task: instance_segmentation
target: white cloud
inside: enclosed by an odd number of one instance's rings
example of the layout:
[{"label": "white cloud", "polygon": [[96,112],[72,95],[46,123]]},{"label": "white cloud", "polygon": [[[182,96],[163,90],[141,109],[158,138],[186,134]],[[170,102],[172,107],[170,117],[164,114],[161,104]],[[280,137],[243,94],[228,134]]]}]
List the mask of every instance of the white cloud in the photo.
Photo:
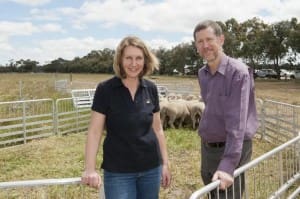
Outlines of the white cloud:
[{"label": "white cloud", "polygon": [[[134,26],[146,31],[151,30],[157,30],[169,32],[190,32],[192,28],[198,21],[209,18],[215,20],[225,21],[231,18],[235,18],[239,21],[244,21],[254,17],[259,17],[268,23],[300,16],[300,1],[296,0],[277,1],[245,0],[227,0],[226,3],[222,0],[216,0],[213,2],[205,0],[176,0],[167,0],[155,3],[146,3],[145,1],[135,0],[124,1],[120,0],[106,0],[102,1],[86,1],[79,9],[79,13],[82,13],[76,18],[82,23],[99,22],[107,26],[116,26],[119,24],[126,24],[132,26]],[[268,16],[258,16],[264,11],[270,15]]]},{"label": "white cloud", "polygon": [[43,5],[48,3],[52,0],[11,0],[11,1],[22,4],[26,5],[33,6]]},{"label": "white cloud", "polygon": [[60,24],[48,23],[49,24],[45,24],[40,27],[41,31],[48,32],[59,32],[63,33],[66,32],[61,26]]},{"label": "white cloud", "polygon": [[91,51],[105,48],[109,48],[114,49],[118,43],[120,39],[115,39],[97,40],[92,37],[88,37],[80,39],[70,37],[66,38],[57,40],[45,40],[40,42],[36,48],[22,47],[17,49],[15,53],[15,60],[22,59],[31,59],[39,61],[42,64],[60,57],[64,59],[69,59],[69,60],[73,59],[77,56],[84,56]]},{"label": "white cloud", "polygon": [[4,42],[0,41],[0,47],[1,51],[5,52],[6,51],[12,51],[13,49],[13,48],[8,42]]},{"label": "white cloud", "polygon": [[79,8],[65,7],[57,8],[52,10],[40,9],[32,9],[31,14],[34,19],[45,20],[67,20],[73,24],[72,26],[78,29],[86,29],[90,23],[98,23],[103,27],[108,28],[117,27],[121,24],[135,27],[144,31],[153,31],[176,32],[190,33],[193,27],[198,21],[209,18],[214,20],[225,21],[231,18],[234,18],[241,22],[250,19],[254,17],[258,17],[268,23],[288,19],[292,17],[300,17],[300,1],[296,0],[288,0],[282,1],[276,0],[272,1],[250,0],[227,0],[225,4],[223,0],[216,0],[212,3],[206,0],[169,0],[153,3],[140,0],[104,0],[100,1],[85,1]]},{"label": "white cloud", "polygon": [[[152,2],[143,0],[86,0],[78,7],[58,7],[51,9],[45,9],[46,6],[37,8],[27,8],[27,15],[21,16],[19,21],[11,21],[7,18],[6,21],[0,21],[0,62],[6,62],[7,57],[16,59],[21,58],[27,58],[36,60],[42,62],[60,57],[67,59],[72,59],[76,56],[83,56],[92,50],[107,48],[115,48],[120,39],[110,35],[100,35],[93,31],[97,30],[100,32],[111,31],[122,31],[119,27],[138,30],[138,34],[142,36],[145,31],[148,39],[150,34],[155,33],[147,42],[151,48],[157,48],[162,46],[166,48],[171,48],[182,42],[190,42],[192,39],[192,32],[195,25],[200,21],[206,19],[218,20],[224,22],[230,18],[234,18],[239,22],[245,21],[254,17],[258,17],[267,23],[271,23],[283,20],[289,20],[293,17],[300,19],[300,0],[274,0],[270,1],[252,0],[217,0],[213,1],[203,0],[165,0]],[[31,6],[36,6],[51,3],[50,0],[9,0],[14,2]],[[31,40],[35,42],[27,46],[21,44],[17,46],[13,46],[11,36],[19,36],[19,41],[23,37],[26,41]],[[56,40],[39,40],[37,36],[48,36],[47,33],[62,33],[63,38]],[[174,42],[173,34],[182,38]],[[99,37],[93,37],[90,35],[99,35]],[[77,29],[75,31],[69,28]],[[56,34],[56,38],[60,35]],[[48,38],[52,38],[50,34]]]},{"label": "white cloud", "polygon": [[30,35],[39,30],[38,29],[38,28],[34,26],[31,22],[14,22],[4,21],[0,21],[0,35],[12,36],[13,35]]},{"label": "white cloud", "polygon": [[[39,61],[41,65],[42,64],[61,57],[61,58],[69,60],[73,59],[78,56],[80,57],[84,56],[88,53],[93,50],[100,50],[106,48],[115,49],[121,40],[122,39],[116,38],[106,39],[102,40],[98,40],[92,37],[88,37],[80,39],[71,37],[67,38],[56,40],[46,40],[39,42],[38,46],[34,48],[30,47],[20,47],[15,50],[14,55],[14,60],[25,59],[30,59]],[[153,40],[144,41],[153,49],[158,49],[159,47],[163,47],[169,49],[179,44],[175,42],[170,42],[166,40],[153,39]],[[1,41],[0,44],[1,47]],[[1,58],[1,52],[0,55]]]},{"label": "white cloud", "polygon": [[162,39],[153,39],[149,41],[145,41],[149,47],[153,48],[151,49],[156,49],[163,48],[170,49],[176,46],[177,44],[178,46],[178,42],[170,42],[166,40]]},{"label": "white cloud", "polygon": [[49,23],[38,26],[33,25],[31,22],[16,22],[0,21],[0,42],[4,40],[3,38],[5,38],[6,41],[8,41],[10,37],[15,36],[22,36],[20,35],[30,36],[34,34],[34,33],[43,32],[65,32],[61,26],[60,24]]},{"label": "white cloud", "polygon": [[47,10],[35,8],[33,9],[31,9],[29,13],[31,14],[31,19],[42,21],[57,21],[61,20],[61,18],[59,14],[58,15],[57,10]]}]

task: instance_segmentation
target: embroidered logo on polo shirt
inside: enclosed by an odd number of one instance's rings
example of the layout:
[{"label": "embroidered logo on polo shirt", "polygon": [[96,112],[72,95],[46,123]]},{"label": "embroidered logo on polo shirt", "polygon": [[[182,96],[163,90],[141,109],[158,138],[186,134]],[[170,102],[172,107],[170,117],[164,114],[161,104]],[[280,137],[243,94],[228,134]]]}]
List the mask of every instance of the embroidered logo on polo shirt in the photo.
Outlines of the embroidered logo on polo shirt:
[{"label": "embroidered logo on polo shirt", "polygon": [[150,104],[150,99],[147,99],[146,102],[146,104]]}]

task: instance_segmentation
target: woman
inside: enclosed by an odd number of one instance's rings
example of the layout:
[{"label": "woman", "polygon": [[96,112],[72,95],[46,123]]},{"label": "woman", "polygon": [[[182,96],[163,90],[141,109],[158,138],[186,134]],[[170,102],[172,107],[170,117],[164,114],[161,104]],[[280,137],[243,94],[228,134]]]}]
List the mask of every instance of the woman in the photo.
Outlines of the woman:
[{"label": "woman", "polygon": [[134,36],[130,36],[123,39],[117,48],[115,56],[113,68],[116,76],[99,84],[96,90],[92,107],[92,113],[88,133],[85,152],[85,170],[82,176],[82,183],[92,187],[98,188],[101,184],[101,178],[96,170],[96,157],[99,144],[101,140],[103,131],[105,125],[107,133],[103,146],[103,160],[101,168],[104,170],[104,187],[106,199],[158,199],[160,183],[160,180],[164,188],[170,185],[171,177],[169,170],[166,143],[160,120],[159,103],[157,88],[154,83],[143,78],[144,76],[152,73],[154,69],[158,69],[158,60],[141,39]]}]

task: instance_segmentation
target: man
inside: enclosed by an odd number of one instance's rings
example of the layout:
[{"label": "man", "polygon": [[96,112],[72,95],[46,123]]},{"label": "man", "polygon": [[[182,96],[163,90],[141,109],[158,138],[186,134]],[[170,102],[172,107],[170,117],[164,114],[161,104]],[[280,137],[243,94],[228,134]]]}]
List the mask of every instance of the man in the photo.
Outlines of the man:
[{"label": "man", "polygon": [[[202,58],[208,63],[198,71],[199,84],[201,89],[201,95],[204,102],[205,106],[199,126],[199,134],[201,138],[201,175],[205,185],[216,180],[220,180],[219,193],[220,198],[230,198],[241,198],[244,187],[244,177],[233,179],[234,170],[244,164],[250,161],[252,152],[252,139],[258,127],[258,123],[255,102],[253,74],[248,66],[237,60],[226,55],[223,51],[224,37],[221,27],[214,21],[207,20],[196,25],[193,34],[197,51]],[[218,198],[217,193],[217,189],[211,193],[213,198]],[[231,186],[234,181],[234,188]]]}]

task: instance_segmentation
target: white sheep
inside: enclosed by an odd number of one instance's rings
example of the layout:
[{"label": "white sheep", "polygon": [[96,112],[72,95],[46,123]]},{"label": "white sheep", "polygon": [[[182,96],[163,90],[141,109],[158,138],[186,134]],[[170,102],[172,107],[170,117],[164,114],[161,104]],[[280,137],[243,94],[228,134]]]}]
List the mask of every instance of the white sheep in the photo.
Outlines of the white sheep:
[{"label": "white sheep", "polygon": [[190,115],[192,123],[192,128],[195,129],[196,129],[196,124],[199,123],[200,119],[205,107],[204,103],[197,100],[193,100],[191,101],[187,101],[187,107],[190,113]]},{"label": "white sheep", "polygon": [[164,129],[165,128],[166,128],[168,124],[171,128],[175,128],[175,121],[178,122],[178,128],[181,128],[185,119],[189,117],[189,112],[186,105],[186,101],[184,100],[173,100],[171,101],[162,101],[160,102],[161,112],[161,118]]}]

